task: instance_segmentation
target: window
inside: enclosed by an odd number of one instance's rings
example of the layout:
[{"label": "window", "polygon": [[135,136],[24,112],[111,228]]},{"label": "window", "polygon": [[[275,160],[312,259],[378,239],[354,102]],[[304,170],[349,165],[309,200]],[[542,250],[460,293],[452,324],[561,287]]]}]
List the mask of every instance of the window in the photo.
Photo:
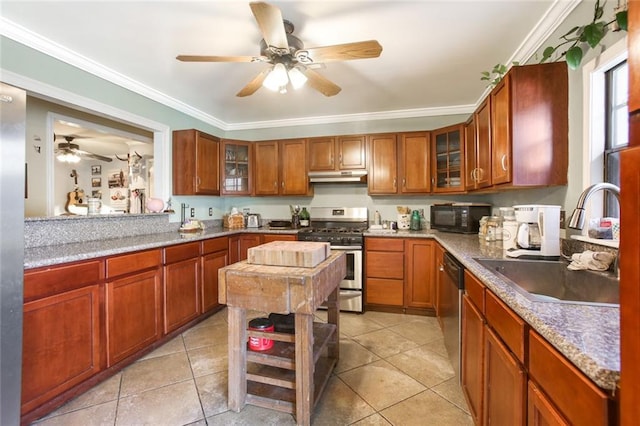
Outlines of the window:
[{"label": "window", "polygon": [[[628,145],[628,66],[626,60],[605,72],[605,129],[606,127],[604,154],[604,181],[620,186],[619,156],[622,149]],[[619,205],[613,194],[607,193],[604,203],[603,217],[619,217]]]}]

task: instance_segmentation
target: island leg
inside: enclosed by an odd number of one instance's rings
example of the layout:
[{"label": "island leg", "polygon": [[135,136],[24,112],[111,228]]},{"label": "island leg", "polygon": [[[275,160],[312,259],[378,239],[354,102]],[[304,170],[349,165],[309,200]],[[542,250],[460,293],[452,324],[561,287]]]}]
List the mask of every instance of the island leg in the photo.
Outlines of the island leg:
[{"label": "island leg", "polygon": [[335,333],[328,346],[328,353],[329,357],[335,359],[336,363],[339,358],[339,341],[340,337],[339,320],[339,288],[337,287],[329,295],[326,303],[328,308],[327,315],[327,322],[336,326]]},{"label": "island leg", "polygon": [[228,307],[228,405],[229,409],[236,412],[240,412],[245,405],[247,390],[246,374],[247,356],[246,310],[242,308],[232,307]]},{"label": "island leg", "polygon": [[313,401],[314,371],[313,348],[314,339],[313,334],[313,316],[305,314],[295,314],[295,339],[296,397],[295,403],[296,415],[296,423],[299,425],[310,425],[311,412],[313,407]]}]

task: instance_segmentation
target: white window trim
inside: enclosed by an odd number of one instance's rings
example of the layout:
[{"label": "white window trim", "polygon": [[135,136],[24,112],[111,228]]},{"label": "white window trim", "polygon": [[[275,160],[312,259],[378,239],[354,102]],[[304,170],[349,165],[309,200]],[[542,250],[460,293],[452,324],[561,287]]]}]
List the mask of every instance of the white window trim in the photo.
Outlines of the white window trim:
[{"label": "white window trim", "polygon": [[[583,189],[593,184],[603,181],[604,142],[605,128],[605,113],[602,106],[604,103],[605,73],[623,61],[627,59],[627,37],[624,37],[606,50],[596,58],[583,65],[582,73],[583,89],[583,132],[584,136],[583,153],[584,165],[583,169],[582,184]],[[604,198],[601,191],[592,197],[586,207],[586,218],[600,216],[593,212],[603,212]],[[586,236],[588,231],[588,225],[582,231],[582,235]]]}]

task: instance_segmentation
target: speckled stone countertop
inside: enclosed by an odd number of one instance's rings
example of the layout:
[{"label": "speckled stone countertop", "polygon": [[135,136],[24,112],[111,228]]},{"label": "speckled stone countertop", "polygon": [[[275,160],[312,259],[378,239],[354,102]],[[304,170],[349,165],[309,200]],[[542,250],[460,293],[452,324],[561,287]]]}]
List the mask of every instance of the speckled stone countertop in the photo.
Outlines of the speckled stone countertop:
[{"label": "speckled stone countertop", "polygon": [[[605,389],[614,389],[619,379],[620,363],[619,307],[615,306],[597,306],[561,303],[535,302],[527,299],[494,274],[473,259],[479,257],[501,257],[502,250],[479,244],[477,235],[467,235],[429,231],[400,231],[396,233],[365,232],[365,237],[431,238],[436,240],[511,308],[599,386]],[[153,248],[242,233],[261,233],[296,234],[298,230],[271,230],[267,228],[231,230],[214,226],[195,234],[179,234],[176,227],[172,231],[79,242],[25,248],[25,269],[29,269]]]},{"label": "speckled stone countertop", "polygon": [[620,378],[620,330],[619,307],[615,305],[605,306],[531,301],[514,289],[499,277],[473,259],[480,257],[502,257],[502,248],[479,243],[477,235],[467,235],[430,231],[399,231],[395,233],[366,232],[365,237],[430,238],[437,240],[445,249],[451,253],[472,273],[512,309],[526,321],[532,328],[546,339],[601,388],[614,390]]}]

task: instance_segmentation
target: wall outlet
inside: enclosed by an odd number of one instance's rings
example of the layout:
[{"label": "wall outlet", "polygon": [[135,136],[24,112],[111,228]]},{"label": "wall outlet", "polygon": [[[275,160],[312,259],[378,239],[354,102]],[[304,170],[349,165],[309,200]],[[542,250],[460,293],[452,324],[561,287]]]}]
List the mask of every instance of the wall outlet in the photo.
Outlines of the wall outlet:
[{"label": "wall outlet", "polygon": [[190,214],[191,218],[194,218],[195,216],[195,208],[191,208],[190,210]]},{"label": "wall outlet", "polygon": [[213,209],[211,206],[209,209],[209,216],[213,216]]}]

